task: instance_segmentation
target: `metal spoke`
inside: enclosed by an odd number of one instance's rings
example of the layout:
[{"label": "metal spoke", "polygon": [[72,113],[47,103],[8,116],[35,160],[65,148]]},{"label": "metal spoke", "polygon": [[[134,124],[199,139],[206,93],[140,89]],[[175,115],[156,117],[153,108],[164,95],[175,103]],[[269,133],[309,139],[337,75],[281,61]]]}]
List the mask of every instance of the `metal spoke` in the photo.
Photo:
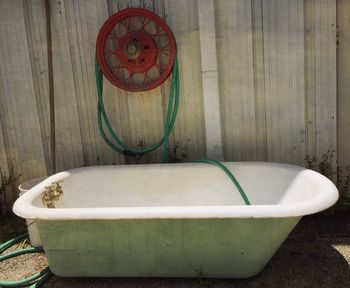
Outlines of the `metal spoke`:
[{"label": "metal spoke", "polygon": [[[131,17],[127,17],[126,20],[124,18],[122,21],[118,22],[125,27],[126,27],[127,30],[129,30],[131,21]],[[124,23],[125,20],[127,24]]]},{"label": "metal spoke", "polygon": [[120,39],[117,35],[114,29],[114,27],[110,30],[112,31],[108,34],[107,39],[114,40],[116,39],[119,45],[119,41]]},{"label": "metal spoke", "polygon": [[140,31],[144,31],[146,27],[151,21],[152,20],[144,17],[139,16],[139,19],[141,24]]},{"label": "metal spoke", "polygon": [[116,74],[118,74],[120,69],[124,69],[125,67],[120,64],[119,64],[116,66],[112,68],[116,71]]},{"label": "metal spoke", "polygon": [[133,76],[134,78],[134,73],[133,72],[129,72],[129,76],[126,78],[126,82],[128,82],[131,78],[131,84],[134,84],[134,80]]},{"label": "metal spoke", "polygon": [[165,35],[166,37],[166,33],[161,33],[162,31],[164,32],[160,26],[157,26],[156,32],[151,36],[154,37],[161,37]]},{"label": "metal spoke", "polygon": [[[157,51],[164,54],[168,56],[170,56],[171,49],[170,48],[166,49],[165,48],[167,47],[162,47],[164,48],[158,48]],[[169,52],[166,52],[167,51]]]},{"label": "metal spoke", "polygon": [[149,79],[151,82],[153,80],[148,74],[149,71],[146,71],[145,74],[143,82],[143,86],[146,82],[146,79]]},{"label": "metal spoke", "polygon": [[[128,32],[128,30],[125,25],[124,23],[120,22],[116,24],[113,28],[114,31],[117,30],[117,32],[115,32],[116,35],[119,40],[123,38]],[[125,28],[120,27],[120,26],[124,26]],[[122,31],[125,30],[125,31],[123,34]],[[120,33],[117,33],[118,32]]]},{"label": "metal spoke", "polygon": [[105,47],[105,52],[107,52],[107,55],[105,55],[109,58],[111,58],[113,56],[117,56],[117,51],[113,51],[109,48]]},{"label": "metal spoke", "polygon": [[161,72],[161,67],[165,66],[166,68],[167,64],[157,64],[157,62],[154,66],[156,67],[159,73],[159,75],[163,74]]}]

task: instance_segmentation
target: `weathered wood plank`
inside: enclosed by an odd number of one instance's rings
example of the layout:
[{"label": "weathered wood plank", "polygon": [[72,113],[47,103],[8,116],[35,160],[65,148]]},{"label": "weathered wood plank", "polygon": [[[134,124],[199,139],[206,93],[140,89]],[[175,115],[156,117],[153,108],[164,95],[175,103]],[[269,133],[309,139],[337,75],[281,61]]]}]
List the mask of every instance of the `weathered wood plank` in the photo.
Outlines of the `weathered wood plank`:
[{"label": "weathered wood plank", "polygon": [[216,39],[215,30],[215,22],[214,3],[212,0],[198,1],[199,28],[201,53],[202,75],[203,92],[204,112],[207,157],[211,159],[223,160],[222,130],[221,126],[220,103],[218,75],[216,43],[213,39]]},{"label": "weathered wood plank", "polygon": [[289,51],[291,55],[290,64],[290,83],[291,89],[295,95],[296,101],[290,106],[292,119],[292,129],[291,133],[293,142],[292,163],[299,165],[304,165],[305,153],[306,126],[305,115],[305,73],[304,69],[305,53],[305,38],[304,33],[305,29],[304,18],[304,11],[303,0],[299,0],[297,1],[290,1],[289,4],[290,17],[288,25],[290,33],[288,45],[289,45]]},{"label": "weathered wood plank", "polygon": [[[9,170],[8,168],[8,164],[6,150],[4,138],[3,134],[3,130],[2,125],[0,120],[0,165],[2,173],[4,173],[8,175]],[[1,178],[0,180],[1,182]]]},{"label": "weathered wood plank", "polygon": [[252,160],[256,159],[256,146],[257,142],[256,135],[255,103],[253,60],[252,26],[251,1],[232,1],[224,0],[222,1],[216,1],[216,16],[215,14],[217,33],[218,63],[220,81],[219,85],[220,89],[223,127],[224,131],[224,148],[226,160]]},{"label": "weathered wood plank", "polygon": [[57,170],[59,171],[81,166],[85,165],[84,160],[82,140],[78,110],[77,93],[74,80],[71,45],[68,33],[67,13],[65,7],[66,1],[52,1],[51,10],[53,61],[55,97],[56,138]]},{"label": "weathered wood plank", "polygon": [[314,164],[332,179],[336,179],[337,167],[337,162],[336,105],[336,0],[314,1],[309,0],[305,2],[305,17],[307,25],[306,30],[306,60],[305,73],[313,76],[307,76],[307,98],[308,104],[307,108],[309,124],[308,125],[308,151],[309,155],[315,162]]},{"label": "weathered wood plank", "polygon": [[94,68],[95,62],[95,50],[96,40],[100,26],[103,24],[104,20],[108,18],[108,8],[107,1],[98,1],[93,0],[89,1],[67,1],[65,4],[65,10],[67,18],[67,22],[68,36],[70,44],[70,50],[72,61],[72,68],[77,101],[77,105],[82,143],[84,162],[85,165],[110,164],[124,163],[124,156],[113,152],[103,141],[99,133],[97,123],[97,96],[95,80],[95,72]]},{"label": "weathered wood plank", "polygon": [[22,181],[40,176],[46,175],[47,171],[45,161],[45,156],[43,152],[43,146],[38,114],[37,101],[36,97],[30,60],[23,11],[23,1],[0,1],[0,56],[0,75],[2,88],[0,91],[0,114],[7,157],[9,168],[17,176],[21,174],[19,181]]},{"label": "weathered wood plank", "polygon": [[252,28],[253,62],[254,79],[255,107],[256,142],[256,156],[255,160],[262,161],[267,161],[268,156],[267,151],[267,140],[266,117],[265,83],[264,66],[264,52],[263,25],[263,21],[262,0],[254,0],[252,3]]},{"label": "weathered wood plank", "polygon": [[[336,130],[336,0],[327,0],[316,3],[316,24],[319,29],[316,30],[315,41],[315,49],[316,65],[315,69],[316,81],[316,93],[317,97],[316,106],[316,140],[317,144],[316,148],[317,162],[325,162],[331,165],[330,177],[335,179],[337,171]],[[329,150],[329,158],[325,160],[324,156]]]},{"label": "weathered wood plank", "polygon": [[46,33],[46,25],[44,1],[38,0],[31,1],[23,1],[23,5],[24,17],[30,60],[36,99],[41,134],[41,138],[43,145],[43,150],[45,157],[46,166],[48,171],[52,171],[50,153],[50,123],[48,76],[47,44]]},{"label": "weathered wood plank", "polygon": [[349,115],[350,107],[350,55],[349,51],[350,43],[350,2],[346,0],[338,0],[337,3],[338,40],[337,78],[338,108],[337,114],[338,128],[338,161],[343,175],[338,175],[344,178],[345,170],[350,169],[350,151],[349,147],[350,139],[350,119]]},{"label": "weathered wood plank", "polygon": [[[176,39],[179,63],[180,83],[180,100],[178,116],[174,131],[174,139],[170,146],[170,152],[173,156],[181,161],[189,161],[206,157],[206,146],[204,120],[204,114],[202,90],[202,78],[201,71],[199,30],[197,1],[184,1],[186,0],[176,1],[166,0],[164,3],[165,16],[166,21],[172,30]],[[168,94],[169,88],[165,86],[166,95]]]},{"label": "weathered wood plank", "polygon": [[[3,118],[1,112],[0,114],[0,171],[2,175],[0,179],[0,186],[4,185],[2,176],[3,177],[8,177],[10,174],[9,169],[9,165],[7,159],[8,156],[7,153],[5,144],[4,133],[2,126],[2,121],[6,121],[7,120]],[[8,197],[7,191],[5,191],[5,194],[1,193],[0,196],[0,216],[5,216],[7,213],[8,207],[13,203],[7,199]],[[5,95],[4,84],[5,79],[2,75],[1,69],[0,72],[0,96]],[[0,107],[4,105],[4,101],[2,97],[0,97]],[[10,196],[12,199],[12,192]]]},{"label": "weathered wood plank", "polygon": [[270,0],[268,1],[263,1],[264,37],[265,88],[268,149],[268,160],[299,164],[304,163],[305,149],[305,123],[304,119],[305,115],[304,86],[304,38],[303,1],[282,1]]},{"label": "weathered wood plank", "polygon": [[[3,184],[3,181],[2,177],[8,177],[10,173],[9,173],[7,157],[4,139],[3,135],[3,131],[1,123],[1,118],[0,120],[0,177],[0,186],[4,185]],[[6,194],[1,193],[0,196],[0,216],[2,216],[7,214],[8,207],[12,207],[11,206],[13,199],[11,191],[5,191]],[[10,198],[11,200],[7,199]]]},{"label": "weathered wood plank", "polygon": [[306,119],[307,123],[306,124],[306,151],[305,160],[310,163],[313,163],[316,156],[316,108],[315,110],[316,102],[316,93],[315,70],[315,4],[315,0],[309,0],[304,2],[305,40],[305,88],[306,104],[305,102]]}]

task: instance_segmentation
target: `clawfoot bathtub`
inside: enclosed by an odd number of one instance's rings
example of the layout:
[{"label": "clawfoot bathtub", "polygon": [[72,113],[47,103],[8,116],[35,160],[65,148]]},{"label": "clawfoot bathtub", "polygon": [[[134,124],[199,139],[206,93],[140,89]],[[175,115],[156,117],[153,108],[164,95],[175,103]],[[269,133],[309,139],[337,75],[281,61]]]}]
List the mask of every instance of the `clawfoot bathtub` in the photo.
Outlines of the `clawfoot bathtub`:
[{"label": "clawfoot bathtub", "polygon": [[[235,186],[219,168],[206,164],[169,164],[104,166],[80,168],[53,175],[21,196],[14,205],[13,210],[19,216],[36,221],[51,270],[56,275],[70,277],[214,277],[241,278],[250,277],[261,271],[303,215],[316,213],[333,205],[338,200],[338,191],[332,182],[316,172],[292,165],[254,162],[224,163],[236,177],[245,191],[252,205],[245,205]],[[63,196],[55,203],[56,208],[44,208],[41,199],[45,186],[62,179]]]}]

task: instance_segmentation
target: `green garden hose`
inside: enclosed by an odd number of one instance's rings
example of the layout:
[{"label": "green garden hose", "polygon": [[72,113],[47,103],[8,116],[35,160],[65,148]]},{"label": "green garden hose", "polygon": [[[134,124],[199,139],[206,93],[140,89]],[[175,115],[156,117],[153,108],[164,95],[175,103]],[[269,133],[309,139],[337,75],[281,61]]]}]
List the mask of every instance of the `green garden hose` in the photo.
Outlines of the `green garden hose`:
[{"label": "green garden hose", "polygon": [[19,235],[12,239],[2,244],[0,244],[0,254],[6,250],[6,249],[15,244],[27,238],[28,237],[28,233],[24,233],[24,234]]},{"label": "green garden hose", "polygon": [[[165,124],[164,127],[164,135],[161,140],[154,144],[143,148],[135,148],[123,142],[114,131],[111,126],[104,107],[103,98],[103,75],[97,60],[95,62],[95,72],[97,89],[98,99],[98,125],[100,133],[107,144],[114,150],[120,153],[131,155],[140,155],[153,151],[162,146],[162,161],[167,162],[167,148],[168,138],[174,126],[178,109],[179,101],[179,78],[177,57],[175,56],[173,68],[168,106]],[[106,134],[102,123],[104,122],[110,136],[116,143],[113,143]]]},{"label": "green garden hose", "polygon": [[[162,161],[167,163],[167,152],[168,138],[174,126],[178,109],[179,99],[179,73],[177,56],[175,56],[173,68],[168,106],[166,119],[164,127],[164,135],[162,139],[156,143],[147,147],[139,148],[132,147],[123,142],[120,138],[114,131],[111,126],[104,107],[103,96],[103,75],[97,60],[95,62],[95,72],[97,89],[98,99],[98,124],[99,130],[105,142],[114,150],[120,153],[131,155],[135,155],[144,154],[153,151],[162,145]],[[236,179],[226,166],[215,160],[204,159],[196,161],[197,162],[206,163],[217,166],[227,174],[237,188],[243,199],[246,205],[250,205],[250,203],[242,188]],[[107,136],[103,126],[103,121],[111,137],[117,144],[113,143]]]},{"label": "green garden hose", "polygon": [[210,164],[216,166],[225,172],[228,177],[229,175],[229,177],[236,187],[240,194],[243,200],[246,205],[251,205],[250,202],[243,189],[237,180],[231,172],[225,165],[220,162],[216,160],[210,159],[201,159],[203,160],[198,160],[194,162],[201,163],[205,163]]},{"label": "green garden hose", "polygon": [[[12,281],[0,280],[0,287],[15,287],[27,285],[33,283],[33,285],[29,288],[36,288],[41,286],[52,274],[48,266],[42,271],[31,276],[20,280]],[[30,248],[19,249],[12,252],[6,254],[0,255],[0,262],[1,262],[7,259],[15,257],[22,254],[42,252],[44,249],[37,247],[28,247]],[[18,236],[0,245],[0,254],[13,245],[23,240],[28,237],[27,233]]]},{"label": "green garden hose", "polygon": [[0,255],[0,262],[23,254],[34,253],[42,252],[43,251],[42,248],[38,247],[30,247],[28,248],[20,249],[13,251],[13,252],[2,255]]}]

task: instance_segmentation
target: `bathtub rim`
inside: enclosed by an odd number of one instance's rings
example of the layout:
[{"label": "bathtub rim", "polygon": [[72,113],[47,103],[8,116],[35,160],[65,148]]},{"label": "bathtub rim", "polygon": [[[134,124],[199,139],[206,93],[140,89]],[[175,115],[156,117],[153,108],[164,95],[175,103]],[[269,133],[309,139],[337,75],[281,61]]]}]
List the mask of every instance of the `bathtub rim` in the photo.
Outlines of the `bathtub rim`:
[{"label": "bathtub rim", "polygon": [[[34,206],[32,203],[43,191],[45,186],[49,185],[53,182],[70,176],[72,172],[87,169],[92,169],[104,167],[116,167],[115,165],[93,166],[72,169],[67,171],[61,172],[49,177],[16,200],[13,207],[13,211],[16,215],[26,219],[41,220],[74,220],[78,219],[87,220],[106,220],[129,219],[197,219],[220,218],[267,218],[298,217],[317,213],[330,207],[336,203],[339,197],[338,190],[332,181],[319,173],[299,166],[281,163],[263,162],[257,162],[227,162],[225,163],[247,164],[251,164],[286,167],[303,171],[307,171],[311,178],[316,179],[322,186],[322,191],[315,196],[303,202],[294,204],[248,205],[197,206],[153,206],[139,207],[135,206],[125,207],[110,207],[64,208],[47,208]],[[181,163],[180,165],[204,165],[200,163]],[[180,164],[152,164],[155,165],[178,165]],[[136,164],[146,166],[151,164]]]}]

